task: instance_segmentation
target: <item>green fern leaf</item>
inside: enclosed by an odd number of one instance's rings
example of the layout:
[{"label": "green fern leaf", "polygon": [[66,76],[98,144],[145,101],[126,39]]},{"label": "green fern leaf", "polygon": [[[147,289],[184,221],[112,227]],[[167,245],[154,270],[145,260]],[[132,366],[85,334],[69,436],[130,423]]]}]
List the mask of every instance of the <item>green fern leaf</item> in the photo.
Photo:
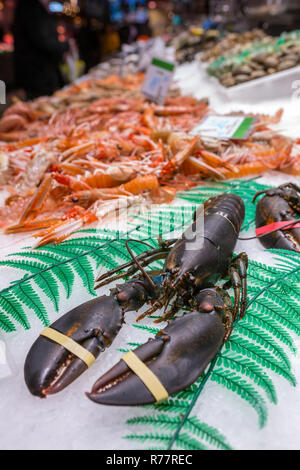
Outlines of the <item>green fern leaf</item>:
[{"label": "green fern leaf", "polygon": [[14,294],[20,302],[23,302],[29,309],[33,310],[36,315],[42,322],[45,326],[49,326],[49,320],[47,311],[44,305],[36,291],[32,286],[30,282],[24,282],[14,286],[13,290]]},{"label": "green fern leaf", "polygon": [[160,330],[160,328],[158,328],[147,325],[133,324],[134,327],[138,329],[143,330],[151,334],[157,334]]},{"label": "green fern leaf", "polygon": [[94,279],[93,270],[90,261],[86,258],[82,258],[80,259],[78,258],[72,262],[72,267],[73,265],[74,269],[78,275],[81,279],[84,286],[88,291],[91,295],[95,296],[97,295],[94,290]]},{"label": "green fern leaf", "polygon": [[154,433],[146,433],[144,434],[132,434],[124,436],[125,439],[135,440],[140,441],[144,443],[145,442],[153,441],[161,443],[168,443],[170,440],[172,436],[168,434]]},{"label": "green fern leaf", "polygon": [[296,348],[293,340],[286,327],[282,325],[278,319],[271,316],[268,310],[262,305],[256,302],[255,307],[247,311],[247,315],[243,319],[244,323],[251,323],[255,328],[256,324],[258,327],[263,329],[271,334],[277,339],[286,345],[295,355],[296,351]]},{"label": "green fern leaf", "polygon": [[25,314],[23,310],[23,306],[21,302],[11,292],[8,291],[0,293],[0,306],[4,312],[8,313],[11,317],[22,325],[25,329],[29,329],[30,327],[29,323]]},{"label": "green fern leaf", "polygon": [[6,315],[0,310],[0,329],[1,329],[5,332],[9,333],[15,331],[16,329],[14,325]]},{"label": "green fern leaf", "polygon": [[72,290],[74,284],[75,276],[71,266],[65,265],[63,269],[59,266],[54,267],[52,271],[53,275],[60,281],[63,286],[64,287],[67,299],[71,296]]},{"label": "green fern leaf", "polygon": [[41,289],[52,303],[57,313],[59,306],[59,287],[55,277],[51,271],[49,271],[47,272],[40,273],[40,275],[35,278],[35,282]]},{"label": "green fern leaf", "polygon": [[175,442],[176,446],[185,450],[208,450],[208,447],[186,433],[181,433],[177,438]]},{"label": "green fern leaf", "polygon": [[33,274],[38,272],[47,268],[47,264],[34,261],[24,260],[11,260],[7,261],[0,261],[0,266],[3,266],[15,268],[27,271]]},{"label": "green fern leaf", "polygon": [[255,344],[245,338],[240,337],[234,340],[233,336],[229,341],[233,344],[235,348],[240,348],[240,352],[245,355],[257,361],[258,364],[271,370],[284,378],[290,382],[294,387],[296,384],[296,380],[293,374],[286,369],[285,367],[278,365],[277,361],[272,358],[272,356],[267,354],[262,350],[257,348]]},{"label": "green fern leaf", "polygon": [[211,375],[211,380],[216,382],[222,385],[228,389],[238,394],[242,398],[248,402],[254,408],[258,415],[259,419],[259,424],[261,428],[265,425],[267,418],[267,407],[265,402],[263,398],[252,385],[233,371],[229,372],[222,367],[215,367]]},{"label": "green fern leaf", "polygon": [[252,341],[260,348],[260,347],[264,348],[263,355],[269,358],[271,355],[273,361],[273,357],[276,357],[281,365],[289,370],[291,369],[291,364],[289,359],[287,355],[283,349],[279,344],[274,341],[272,336],[268,334],[268,332],[260,328],[258,324],[254,325],[244,322],[239,322],[239,324],[235,331],[236,335],[241,335],[246,337]]},{"label": "green fern leaf", "polygon": [[231,349],[229,344],[227,349],[222,353],[217,363],[230,370],[234,370],[234,371],[247,377],[253,381],[257,385],[263,389],[272,403],[277,403],[277,397],[274,385],[272,381],[264,371],[254,360],[249,358],[245,358],[243,355],[237,354]]},{"label": "green fern leaf", "polygon": [[231,450],[231,448],[227,442],[224,436],[216,429],[200,421],[197,417],[194,416],[187,419],[186,423],[184,425],[184,429],[201,438],[206,442],[207,442],[213,446],[218,449],[225,450]]}]

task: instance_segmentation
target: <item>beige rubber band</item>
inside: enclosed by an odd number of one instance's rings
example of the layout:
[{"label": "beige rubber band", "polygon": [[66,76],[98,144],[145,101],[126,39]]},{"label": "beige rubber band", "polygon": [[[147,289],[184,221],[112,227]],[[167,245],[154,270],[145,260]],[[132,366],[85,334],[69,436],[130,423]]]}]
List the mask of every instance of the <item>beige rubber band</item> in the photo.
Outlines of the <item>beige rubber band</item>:
[{"label": "beige rubber band", "polygon": [[167,399],[169,395],[167,391],[163,385],[154,373],[139,359],[133,351],[130,351],[121,358],[128,366],[140,379],[145,385],[154,397],[157,403]]},{"label": "beige rubber band", "polygon": [[41,332],[41,336],[43,336],[53,341],[62,346],[69,351],[79,358],[89,367],[94,363],[96,359],[93,354],[69,337],[61,333],[54,329],[50,328],[46,328]]}]

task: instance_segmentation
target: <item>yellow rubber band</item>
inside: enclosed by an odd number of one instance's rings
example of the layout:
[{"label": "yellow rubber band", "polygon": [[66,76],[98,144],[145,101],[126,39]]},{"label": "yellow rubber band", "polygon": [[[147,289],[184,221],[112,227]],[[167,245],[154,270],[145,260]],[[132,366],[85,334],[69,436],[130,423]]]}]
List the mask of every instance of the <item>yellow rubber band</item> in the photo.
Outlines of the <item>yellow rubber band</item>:
[{"label": "yellow rubber band", "polygon": [[89,367],[94,363],[96,359],[93,354],[69,337],[61,333],[54,329],[50,328],[45,328],[41,333],[41,335],[50,339],[58,344],[62,346],[69,351],[79,358]]},{"label": "yellow rubber band", "polygon": [[130,351],[121,358],[128,366],[140,379],[145,385],[154,397],[157,403],[167,399],[169,395],[167,391],[163,385],[154,373],[138,358],[134,352]]}]

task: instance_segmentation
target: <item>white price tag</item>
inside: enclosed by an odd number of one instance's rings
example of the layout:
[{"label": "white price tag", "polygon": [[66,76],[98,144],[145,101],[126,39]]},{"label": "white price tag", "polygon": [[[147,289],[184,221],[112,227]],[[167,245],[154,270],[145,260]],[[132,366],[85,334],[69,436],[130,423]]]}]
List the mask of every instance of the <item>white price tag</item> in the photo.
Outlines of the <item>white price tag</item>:
[{"label": "white price tag", "polygon": [[218,139],[246,139],[248,136],[252,126],[256,119],[252,117],[238,116],[229,116],[209,115],[203,119],[200,123],[195,126],[190,133],[192,135],[201,135]]},{"label": "white price tag", "polygon": [[153,58],[151,63],[147,70],[146,74],[145,79],[142,86],[142,93],[146,95],[150,99],[155,102],[162,105],[165,101],[168,91],[172,81],[175,67],[174,64],[165,61],[157,58]]}]

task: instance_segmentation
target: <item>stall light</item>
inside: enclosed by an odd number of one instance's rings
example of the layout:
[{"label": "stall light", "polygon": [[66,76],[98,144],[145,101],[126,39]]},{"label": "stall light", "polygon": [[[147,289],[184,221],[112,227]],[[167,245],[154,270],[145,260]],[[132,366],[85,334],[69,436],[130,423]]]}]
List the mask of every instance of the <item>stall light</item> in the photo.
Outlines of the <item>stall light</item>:
[{"label": "stall light", "polygon": [[149,9],[155,9],[157,5],[155,1],[150,1],[148,7],[149,5]]},{"label": "stall light", "polygon": [[82,19],[78,16],[77,15],[74,19],[74,23],[79,26],[80,24],[81,26],[82,20]]},{"label": "stall light", "polygon": [[13,45],[14,43],[14,39],[12,34],[8,33],[3,36],[3,42],[9,45]]},{"label": "stall light", "polygon": [[0,2],[0,11],[2,11],[3,10],[4,6],[3,2]]},{"label": "stall light", "polygon": [[61,13],[63,10],[63,5],[61,3],[54,1],[49,3],[49,10],[53,13]]},{"label": "stall light", "polygon": [[79,15],[80,10],[79,5],[78,7],[77,2],[75,3],[64,2],[63,7],[63,13],[68,16],[76,16],[78,13]]}]

